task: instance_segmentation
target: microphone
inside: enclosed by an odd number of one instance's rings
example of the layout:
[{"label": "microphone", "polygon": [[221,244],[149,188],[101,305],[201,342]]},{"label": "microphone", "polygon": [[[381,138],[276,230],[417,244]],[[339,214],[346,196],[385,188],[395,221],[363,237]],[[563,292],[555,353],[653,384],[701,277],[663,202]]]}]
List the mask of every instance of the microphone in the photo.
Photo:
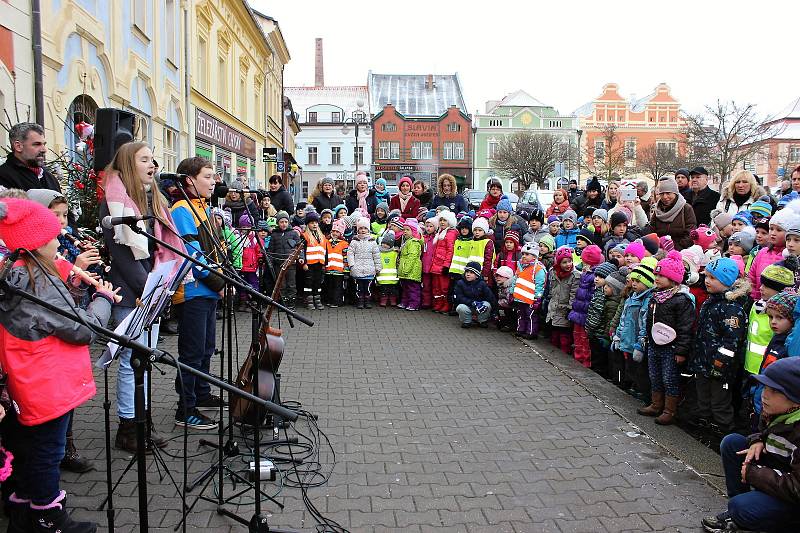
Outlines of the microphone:
[{"label": "microphone", "polygon": [[237,189],[229,187],[228,190],[230,192],[236,192],[242,194],[248,194],[252,193],[264,195],[267,191],[255,189],[257,190],[249,189]]},{"label": "microphone", "polygon": [[188,175],[181,173],[164,172],[160,172],[158,178],[161,180],[170,180],[179,181],[183,178],[188,177]]},{"label": "microphone", "polygon": [[118,225],[134,225],[139,221],[150,220],[156,218],[152,215],[146,215],[142,216],[129,216],[115,217],[107,216],[103,218],[101,224],[103,228],[112,229]]},{"label": "microphone", "polygon": [[5,280],[14,264],[19,258],[20,254],[20,249],[16,249],[7,255],[4,259],[2,264],[0,264],[0,280]]}]

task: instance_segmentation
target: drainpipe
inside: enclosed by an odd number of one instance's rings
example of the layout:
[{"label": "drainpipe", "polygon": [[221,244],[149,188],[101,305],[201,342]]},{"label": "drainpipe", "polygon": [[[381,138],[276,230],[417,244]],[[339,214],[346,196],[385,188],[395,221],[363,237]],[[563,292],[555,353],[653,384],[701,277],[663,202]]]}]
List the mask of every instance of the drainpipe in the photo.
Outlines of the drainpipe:
[{"label": "drainpipe", "polygon": [[36,122],[42,127],[44,127],[44,105],[43,82],[42,51],[41,20],[41,11],[40,0],[32,0],[31,6],[32,28],[32,42],[33,54],[35,117]]},{"label": "drainpipe", "polygon": [[190,75],[191,71],[190,64],[190,46],[189,37],[190,33],[189,24],[188,8],[184,7],[183,11],[184,35],[184,90],[185,118],[187,125],[187,152],[186,156],[189,157],[194,153],[194,122],[190,108]]}]

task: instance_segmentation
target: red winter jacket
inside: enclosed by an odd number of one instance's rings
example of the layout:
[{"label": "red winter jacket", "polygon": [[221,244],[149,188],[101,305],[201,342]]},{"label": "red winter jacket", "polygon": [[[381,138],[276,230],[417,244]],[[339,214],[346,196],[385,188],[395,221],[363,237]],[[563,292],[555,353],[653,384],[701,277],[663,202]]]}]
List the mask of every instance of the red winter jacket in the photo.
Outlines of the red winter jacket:
[{"label": "red winter jacket", "polygon": [[[444,269],[449,267],[452,260],[454,249],[454,244],[458,235],[457,229],[452,228],[446,229],[446,235],[431,244],[434,248],[433,259],[430,272],[434,274],[442,274]],[[436,234],[438,236],[441,231]]]},{"label": "red winter jacket", "polygon": [[261,256],[261,251],[257,236],[250,235],[244,238],[242,253],[242,272],[256,272],[258,269],[259,260]]},{"label": "red winter jacket", "polygon": [[406,209],[402,211],[399,195],[396,194],[391,197],[389,204],[390,211],[396,209],[401,211],[401,217],[405,219],[410,218],[416,218],[419,213],[420,205],[420,201],[412,195],[406,204]]}]

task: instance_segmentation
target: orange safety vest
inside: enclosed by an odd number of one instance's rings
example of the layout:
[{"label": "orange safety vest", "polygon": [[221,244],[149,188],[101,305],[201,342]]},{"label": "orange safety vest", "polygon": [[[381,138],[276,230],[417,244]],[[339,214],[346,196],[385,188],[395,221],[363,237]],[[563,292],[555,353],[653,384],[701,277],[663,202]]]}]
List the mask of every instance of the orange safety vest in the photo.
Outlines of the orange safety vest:
[{"label": "orange safety vest", "polygon": [[346,240],[342,239],[335,245],[327,239],[325,243],[325,248],[327,252],[327,258],[326,271],[332,273],[344,273],[346,269],[346,254],[349,246]]},{"label": "orange safety vest", "polygon": [[305,259],[306,264],[325,264],[325,244],[327,241],[323,235],[322,241],[317,241],[310,231],[306,230],[303,235],[306,242]]},{"label": "orange safety vest", "polygon": [[518,271],[514,286],[513,297],[514,301],[518,301],[529,305],[534,303],[536,297],[535,276],[543,267],[538,261],[530,266]]}]

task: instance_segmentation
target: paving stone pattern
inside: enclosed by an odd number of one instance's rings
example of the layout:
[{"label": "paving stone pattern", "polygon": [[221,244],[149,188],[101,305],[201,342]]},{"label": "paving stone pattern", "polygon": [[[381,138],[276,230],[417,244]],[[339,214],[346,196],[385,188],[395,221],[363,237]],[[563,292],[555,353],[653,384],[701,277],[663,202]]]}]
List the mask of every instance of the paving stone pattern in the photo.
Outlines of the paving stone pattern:
[{"label": "paving stone pattern", "polygon": [[[282,364],[283,400],[297,400],[319,416],[319,424],[334,444],[336,464],[328,485],[308,491],[318,509],[352,531],[556,532],[697,531],[701,516],[724,507],[725,499],[683,463],[676,460],[585,389],[520,341],[494,329],[459,329],[455,318],[396,309],[361,311],[349,308],[308,312],[318,323],[311,329],[300,324],[286,332],[287,351]],[[100,470],[80,476],[65,473],[64,485],[77,516],[98,521],[104,530],[107,516],[96,509],[106,494],[101,374],[98,374],[99,397],[77,410],[75,432],[80,450],[95,461]],[[180,505],[175,489],[166,478],[160,481],[155,463],[149,459],[149,518],[152,531],[171,531],[178,520]],[[176,438],[168,449],[175,454],[180,450],[180,431],[174,428],[174,371],[166,366],[166,374],[153,377],[154,421],[160,432]],[[299,489],[284,489],[278,499],[287,506],[284,511],[265,503],[271,526],[313,531],[314,522],[303,506]],[[117,532],[139,531],[135,468],[124,477],[114,496]],[[214,503],[200,501],[188,518],[192,531],[246,531],[245,527],[217,514]],[[216,439],[215,432],[189,436],[189,478],[213,462],[213,454],[197,447],[198,437]],[[249,344],[250,316],[239,313],[237,333],[242,359]],[[122,472],[130,456],[113,450],[114,478]],[[253,511],[249,494],[234,509],[249,518]],[[171,472],[180,479],[182,459],[166,457]],[[176,337],[167,337],[161,346],[177,355]],[[562,369],[577,366],[563,355],[554,356]],[[279,487],[273,482],[266,487],[274,493]]]}]

